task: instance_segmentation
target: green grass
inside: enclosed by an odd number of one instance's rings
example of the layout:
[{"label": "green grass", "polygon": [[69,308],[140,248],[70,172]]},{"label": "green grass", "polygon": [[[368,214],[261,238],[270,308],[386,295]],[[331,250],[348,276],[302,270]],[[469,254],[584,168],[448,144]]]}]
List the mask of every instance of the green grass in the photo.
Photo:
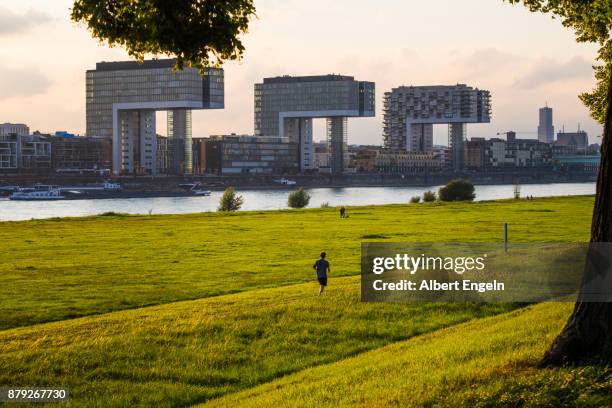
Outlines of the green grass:
[{"label": "green grass", "polygon": [[[114,407],[136,406],[179,407],[203,403],[213,406],[493,406],[610,405],[611,373],[603,367],[539,370],[534,364],[568,317],[570,304],[543,304],[520,309],[515,304],[458,303],[361,303],[359,293],[359,267],[361,241],[428,242],[501,242],[503,222],[509,223],[511,242],[558,241],[574,242],[588,240],[593,197],[571,197],[517,201],[349,207],[349,219],[340,219],[335,209],[156,216],[111,215],[82,218],[0,223],[0,298],[0,386],[67,386],[72,400],[61,406]],[[328,252],[332,268],[329,291],[319,298],[311,266],[321,249]]]},{"label": "green grass", "polygon": [[360,245],[361,241],[438,242],[460,241],[500,242],[503,222],[510,223],[510,241],[587,241],[593,197],[571,197],[516,201],[376,206],[348,208],[349,219],[340,219],[335,208],[285,211],[247,212],[228,215],[212,213],[202,214],[151,216],[110,216],[0,223],[2,254],[0,258],[0,330],[9,328],[184,300],[194,299],[312,281],[311,265],[321,250],[327,250],[331,264],[333,277],[359,274]]},{"label": "green grass", "polygon": [[332,364],[315,367],[223,398],[210,401],[201,407],[319,407],[323,406],[392,407],[493,407],[612,406],[612,371],[603,367],[536,369],[537,361],[565,322],[571,309],[571,303],[545,303],[497,316],[458,325],[381,348]]},{"label": "green grass", "polygon": [[360,303],[359,277],[337,278],[324,296],[318,297],[316,283],[302,284],[171,304],[8,330],[0,332],[0,384],[43,386],[51,384],[67,386],[72,394],[70,403],[61,406],[116,407],[138,405],[161,407],[184,406],[248,388],[309,367],[330,363],[399,341],[455,324],[504,312],[515,308],[510,304],[414,303],[408,304]]}]

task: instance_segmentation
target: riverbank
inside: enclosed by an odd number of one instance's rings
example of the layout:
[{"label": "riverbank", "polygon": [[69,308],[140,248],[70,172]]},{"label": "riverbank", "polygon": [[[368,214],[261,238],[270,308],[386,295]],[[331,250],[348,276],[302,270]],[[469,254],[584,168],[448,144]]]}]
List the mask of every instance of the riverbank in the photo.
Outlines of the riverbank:
[{"label": "riverbank", "polygon": [[[460,177],[469,179],[476,185],[535,184],[595,182],[597,175],[593,173],[575,172],[568,173],[537,170],[524,170],[510,172],[498,171],[490,173],[475,173],[451,174],[439,173],[433,174],[399,175],[360,173],[338,175],[322,174],[298,175],[284,176],[296,182],[295,186],[282,185],[278,183],[280,176],[267,175],[181,176],[134,177],[124,176],[112,178],[123,186],[123,192],[109,192],[86,198],[129,198],[152,197],[172,197],[191,195],[178,185],[188,183],[200,183],[204,189],[215,191],[223,190],[229,186],[233,186],[239,189],[260,190],[278,190],[291,189],[297,186],[308,188],[384,187],[424,187],[442,185],[454,178]],[[31,186],[36,183],[59,185],[63,187],[100,185],[104,181],[103,177],[64,175],[1,175],[0,186],[7,185]]]},{"label": "riverbank", "polygon": [[[93,199],[83,199],[77,202],[69,200],[30,202],[10,201],[6,198],[0,199],[0,221],[19,220],[96,215],[109,212],[135,214],[184,214],[216,211],[222,193],[220,189],[211,192],[210,196],[191,196],[178,195],[170,197],[161,197],[154,193],[148,197]],[[308,193],[312,196],[308,208],[347,206],[400,204],[408,203],[413,196],[421,196],[428,190],[437,191],[440,186],[426,187],[356,187],[334,188],[308,188]],[[274,188],[265,189],[238,189],[238,194],[244,198],[242,210],[278,210],[287,208],[288,189]],[[592,195],[595,191],[595,183],[561,183],[557,184],[533,184],[521,185],[521,197],[541,197],[579,195]],[[515,185],[477,185],[475,189],[477,201],[493,200],[514,198]]]}]

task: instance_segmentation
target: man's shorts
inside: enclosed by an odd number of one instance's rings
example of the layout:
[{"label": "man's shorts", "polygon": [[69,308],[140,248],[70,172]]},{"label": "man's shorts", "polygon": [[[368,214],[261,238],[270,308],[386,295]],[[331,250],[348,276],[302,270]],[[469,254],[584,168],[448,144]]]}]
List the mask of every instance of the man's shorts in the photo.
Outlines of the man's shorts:
[{"label": "man's shorts", "polygon": [[323,286],[327,286],[327,277],[319,277],[317,278],[319,283],[319,284]]}]

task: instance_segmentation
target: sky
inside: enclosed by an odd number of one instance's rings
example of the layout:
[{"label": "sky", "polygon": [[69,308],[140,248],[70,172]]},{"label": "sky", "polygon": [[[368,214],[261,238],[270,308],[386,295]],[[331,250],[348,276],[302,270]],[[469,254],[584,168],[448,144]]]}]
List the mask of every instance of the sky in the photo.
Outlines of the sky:
[{"label": "sky", "polygon": [[[497,133],[515,129],[521,137],[536,138],[538,109],[546,104],[554,109],[554,130],[574,131],[579,126],[588,132],[590,143],[599,142],[602,129],[577,98],[578,94],[595,86],[592,69],[597,49],[596,45],[576,43],[573,32],[548,15],[530,13],[523,6],[507,4],[500,0],[255,0],[258,15],[243,38],[246,49],[243,60],[225,63],[225,110],[193,111],[193,137],[232,133],[253,134],[253,84],[269,76],[337,73],[376,83],[376,117],[349,119],[349,144],[382,144],[382,99],[384,92],[401,85],[437,85],[463,83],[492,92],[492,123],[468,125],[468,136],[495,137]],[[130,59],[121,48],[112,48],[91,38],[86,28],[69,20],[71,0],[3,0],[0,4],[0,44],[3,54],[0,64],[0,122],[27,123],[31,129],[46,132],[65,130],[81,134],[85,133],[85,70],[95,68],[95,62]],[[446,144],[446,126],[435,126],[435,143]],[[325,137],[324,120],[315,121],[315,141]],[[158,133],[165,134],[165,115],[158,115]]]}]

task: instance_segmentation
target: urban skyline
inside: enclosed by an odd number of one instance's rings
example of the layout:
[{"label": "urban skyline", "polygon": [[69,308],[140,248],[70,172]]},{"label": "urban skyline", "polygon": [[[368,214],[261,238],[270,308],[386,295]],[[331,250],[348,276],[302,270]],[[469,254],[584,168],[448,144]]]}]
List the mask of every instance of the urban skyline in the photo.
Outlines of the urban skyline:
[{"label": "urban skyline", "polygon": [[[555,128],[574,129],[578,123],[593,137],[601,133],[601,127],[590,118],[587,111],[577,98],[578,93],[591,87],[593,83],[591,67],[596,47],[575,43],[573,34],[545,16],[533,16],[524,9],[488,1],[472,0],[460,10],[452,2],[439,0],[429,5],[406,5],[395,2],[380,7],[380,13],[366,13],[355,3],[347,12],[354,23],[369,18],[370,35],[360,34],[361,41],[346,42],[348,36],[358,35],[360,31],[352,27],[332,37],[335,29],[317,2],[304,3],[292,1],[279,4],[268,1],[258,1],[258,16],[245,40],[247,49],[243,62],[224,65],[228,82],[226,110],[213,113],[195,112],[193,117],[194,137],[234,132],[248,134],[253,132],[252,86],[263,77],[287,74],[304,75],[326,73],[345,73],[375,81],[379,90],[376,100],[376,117],[349,124],[351,143],[382,144],[382,92],[399,85],[470,83],[493,92],[495,115],[491,124],[476,127],[468,135],[492,137],[498,132],[515,129],[521,134],[525,131],[535,133],[538,119],[536,110],[547,100],[555,109]],[[5,91],[0,101],[1,121],[28,123],[33,130],[50,131],[63,128],[79,134],[85,132],[83,71],[97,62],[126,59],[125,53],[118,48],[110,49],[91,39],[86,31],[68,22],[69,1],[60,0],[50,5],[40,1],[7,1],[0,10],[0,21],[13,21],[0,32],[0,39],[9,56],[0,72]],[[434,15],[451,30],[453,26],[452,12],[463,18],[462,27],[472,19],[482,19],[482,25],[457,32],[451,39],[439,34],[426,36],[419,20],[408,26],[389,28],[391,33],[378,29],[391,26],[395,18],[388,8],[404,9],[425,15]],[[325,120],[314,122],[314,140],[325,139]],[[435,126],[434,131],[436,145],[447,138],[445,126]],[[473,37],[490,26],[496,27],[485,39]],[[341,53],[337,49],[330,37],[343,44]],[[338,2],[330,7],[343,7],[343,2]],[[74,48],[80,51],[77,59],[73,53]],[[276,55],[273,61],[263,55]],[[292,41],[293,48],[285,47]],[[479,13],[466,13],[471,9]]]}]

